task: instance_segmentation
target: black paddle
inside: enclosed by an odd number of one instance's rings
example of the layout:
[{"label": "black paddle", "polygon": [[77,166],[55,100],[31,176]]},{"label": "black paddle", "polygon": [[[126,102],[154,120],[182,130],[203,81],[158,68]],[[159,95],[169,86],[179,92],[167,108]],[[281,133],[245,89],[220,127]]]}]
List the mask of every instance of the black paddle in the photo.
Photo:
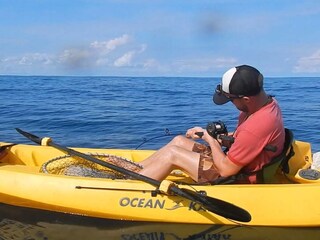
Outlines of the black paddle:
[{"label": "black paddle", "polygon": [[[203,195],[203,194],[187,189],[182,189],[172,183],[169,188],[169,191],[179,196],[202,205],[203,208],[209,211],[226,218],[234,220],[243,222],[247,222],[251,221],[251,215],[245,210],[232,204],[219,199]],[[57,144],[50,140],[45,143],[46,144],[67,153],[67,154],[79,157],[84,159],[98,164],[139,180],[143,181],[152,185],[159,188],[161,184],[161,182],[132,171],[122,168],[104,161],[98,159],[91,156]],[[30,133],[24,131],[18,128],[15,129],[24,136],[34,142],[41,145],[43,139],[36,136]]]}]

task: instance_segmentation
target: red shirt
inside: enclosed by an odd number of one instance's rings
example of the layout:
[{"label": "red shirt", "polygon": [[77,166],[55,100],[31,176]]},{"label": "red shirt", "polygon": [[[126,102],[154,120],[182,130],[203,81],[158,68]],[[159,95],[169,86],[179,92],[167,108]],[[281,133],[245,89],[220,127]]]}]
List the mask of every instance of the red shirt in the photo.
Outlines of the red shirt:
[{"label": "red shirt", "polygon": [[[235,140],[228,152],[228,158],[234,163],[239,166],[243,166],[242,172],[249,174],[260,169],[267,163],[271,161],[271,159],[280,154],[283,149],[285,138],[285,134],[281,111],[275,99],[273,101],[247,117],[247,113],[241,112],[239,116],[238,126],[234,134]],[[265,150],[266,145],[276,146],[276,152]],[[249,176],[249,180],[252,184],[256,182],[256,175]]]}]

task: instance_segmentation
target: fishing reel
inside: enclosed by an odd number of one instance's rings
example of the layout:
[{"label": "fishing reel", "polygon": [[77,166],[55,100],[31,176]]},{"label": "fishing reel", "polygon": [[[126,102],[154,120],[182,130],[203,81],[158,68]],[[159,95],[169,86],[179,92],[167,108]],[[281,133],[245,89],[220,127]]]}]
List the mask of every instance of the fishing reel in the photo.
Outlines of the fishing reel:
[{"label": "fishing reel", "polygon": [[[226,125],[221,121],[216,121],[218,122],[212,122],[208,123],[206,129],[209,135],[214,138],[217,139],[219,138],[220,139],[227,137],[228,137],[228,133]],[[202,132],[196,132],[195,134],[202,138],[202,137],[204,133]]]},{"label": "fishing reel", "polygon": [[227,136],[228,135],[228,131],[226,126],[222,121],[218,121],[216,122],[212,122],[208,123],[206,129],[209,135],[217,140],[218,136],[223,135]]}]

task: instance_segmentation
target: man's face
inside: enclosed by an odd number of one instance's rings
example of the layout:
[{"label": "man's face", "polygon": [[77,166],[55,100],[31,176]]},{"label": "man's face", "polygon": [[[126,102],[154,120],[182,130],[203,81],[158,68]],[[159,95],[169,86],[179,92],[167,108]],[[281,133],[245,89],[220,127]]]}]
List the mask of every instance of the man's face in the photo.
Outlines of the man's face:
[{"label": "man's face", "polygon": [[231,102],[235,105],[237,109],[244,112],[248,112],[248,108],[246,104],[246,103],[243,98],[235,98],[237,99],[232,99]]}]

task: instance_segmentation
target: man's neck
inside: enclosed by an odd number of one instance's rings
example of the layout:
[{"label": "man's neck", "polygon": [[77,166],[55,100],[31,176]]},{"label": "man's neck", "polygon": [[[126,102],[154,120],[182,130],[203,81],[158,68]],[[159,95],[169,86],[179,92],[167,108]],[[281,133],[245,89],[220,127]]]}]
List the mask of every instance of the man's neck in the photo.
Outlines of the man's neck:
[{"label": "man's neck", "polygon": [[248,112],[249,116],[250,115],[256,112],[265,106],[272,102],[272,98],[268,95],[262,90],[258,95],[253,97],[253,99],[252,104]]}]

